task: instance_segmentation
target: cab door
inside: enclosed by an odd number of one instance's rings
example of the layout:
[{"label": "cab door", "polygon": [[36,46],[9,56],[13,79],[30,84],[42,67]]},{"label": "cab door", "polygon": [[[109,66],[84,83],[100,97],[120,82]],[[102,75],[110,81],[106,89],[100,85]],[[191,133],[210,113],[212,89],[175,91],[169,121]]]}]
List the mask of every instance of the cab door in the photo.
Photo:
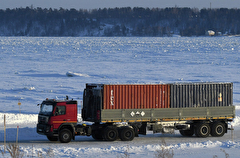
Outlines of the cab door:
[{"label": "cab door", "polygon": [[67,121],[66,112],[66,104],[64,103],[57,103],[57,104],[54,109],[54,114],[53,112],[54,117],[52,117],[53,129],[58,129],[60,125],[66,122]]}]

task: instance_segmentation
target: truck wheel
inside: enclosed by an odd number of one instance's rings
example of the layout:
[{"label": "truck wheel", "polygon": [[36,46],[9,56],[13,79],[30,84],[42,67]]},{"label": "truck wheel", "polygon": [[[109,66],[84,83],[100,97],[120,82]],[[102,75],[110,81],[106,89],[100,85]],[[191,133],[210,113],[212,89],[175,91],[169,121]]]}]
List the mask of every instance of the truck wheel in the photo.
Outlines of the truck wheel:
[{"label": "truck wheel", "polygon": [[205,123],[200,123],[196,125],[195,130],[195,135],[198,137],[208,137],[210,133],[210,128],[209,124]]},{"label": "truck wheel", "polygon": [[179,130],[179,131],[181,135],[186,137],[190,137],[194,134],[194,130]]},{"label": "truck wheel", "polygon": [[92,131],[92,137],[96,140],[103,140],[102,133],[101,131]]},{"label": "truck wheel", "polygon": [[119,136],[122,141],[132,141],[134,138],[135,134],[133,129],[128,127],[123,127],[120,131],[120,135]]},{"label": "truck wheel", "polygon": [[47,136],[48,140],[51,141],[58,141],[58,137],[51,136]]},{"label": "truck wheel", "polygon": [[70,142],[72,138],[72,134],[70,130],[66,129],[62,129],[64,130],[61,130],[59,135],[59,139],[61,143],[69,143]]},{"label": "truck wheel", "polygon": [[103,138],[107,141],[115,141],[118,137],[118,132],[116,128],[117,127],[110,126],[108,126],[104,129],[103,134]]},{"label": "truck wheel", "polygon": [[215,137],[220,137],[224,135],[226,130],[226,127],[224,123],[220,122],[215,122],[212,126],[211,131],[211,135]]}]

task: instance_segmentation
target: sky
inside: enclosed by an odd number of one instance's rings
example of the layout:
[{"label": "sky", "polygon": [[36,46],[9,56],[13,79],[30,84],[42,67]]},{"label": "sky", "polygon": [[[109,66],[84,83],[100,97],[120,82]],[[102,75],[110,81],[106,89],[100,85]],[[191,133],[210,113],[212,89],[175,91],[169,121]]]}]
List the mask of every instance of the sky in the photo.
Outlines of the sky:
[{"label": "sky", "polygon": [[79,9],[92,9],[105,8],[126,7],[132,7],[157,8],[176,7],[174,6],[181,7],[200,8],[198,9],[207,8],[220,8],[240,8],[240,0],[0,0],[0,9],[4,9],[9,8],[11,9],[16,8],[24,8],[28,6],[32,6],[35,8],[39,7],[44,8],[51,8],[58,9],[61,7],[65,9],[69,9],[74,8],[78,10]]}]

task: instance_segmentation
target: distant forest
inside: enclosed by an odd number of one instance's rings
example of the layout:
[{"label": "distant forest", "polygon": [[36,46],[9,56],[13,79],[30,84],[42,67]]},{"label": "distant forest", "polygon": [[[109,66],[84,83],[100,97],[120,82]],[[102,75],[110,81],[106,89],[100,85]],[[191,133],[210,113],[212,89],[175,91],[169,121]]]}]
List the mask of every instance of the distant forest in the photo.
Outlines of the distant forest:
[{"label": "distant forest", "polygon": [[147,8],[137,7],[133,8],[129,7],[119,8],[114,8],[94,9],[90,10],[82,9],[78,10],[74,9],[45,9],[39,8],[28,7],[22,8],[0,10],[0,36],[95,36],[99,37],[106,36],[151,36],[153,37],[178,35],[185,36],[201,36],[206,34],[206,31],[211,30],[219,34],[235,35],[240,34],[240,9],[226,9],[228,8],[212,9],[182,8],[175,7],[173,8]]}]

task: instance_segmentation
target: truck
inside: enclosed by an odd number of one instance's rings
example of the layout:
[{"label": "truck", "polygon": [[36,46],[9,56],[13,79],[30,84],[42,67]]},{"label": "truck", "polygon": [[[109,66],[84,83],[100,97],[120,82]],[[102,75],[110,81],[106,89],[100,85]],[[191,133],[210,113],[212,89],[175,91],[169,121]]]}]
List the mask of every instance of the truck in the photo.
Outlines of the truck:
[{"label": "truck", "polygon": [[49,141],[59,141],[63,143],[67,143],[75,139],[76,136],[91,136],[96,140],[113,141],[117,140],[128,141],[132,140],[140,135],[146,135],[148,130],[154,133],[174,133],[175,130],[179,130],[180,134],[186,137],[190,137],[194,135],[197,137],[206,137],[210,136],[217,137],[221,137],[231,129],[230,122],[235,118],[235,107],[233,104],[233,83],[206,82],[204,83],[183,83],[161,84],[87,84],[83,94],[83,102],[81,115],[83,123],[78,123],[78,104],[76,100],[66,98],[65,100],[46,99],[40,105],[40,111],[38,116],[37,131],[38,134],[46,135]]}]

